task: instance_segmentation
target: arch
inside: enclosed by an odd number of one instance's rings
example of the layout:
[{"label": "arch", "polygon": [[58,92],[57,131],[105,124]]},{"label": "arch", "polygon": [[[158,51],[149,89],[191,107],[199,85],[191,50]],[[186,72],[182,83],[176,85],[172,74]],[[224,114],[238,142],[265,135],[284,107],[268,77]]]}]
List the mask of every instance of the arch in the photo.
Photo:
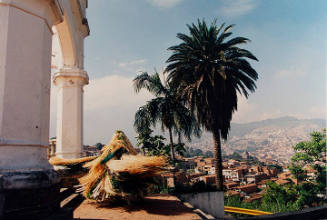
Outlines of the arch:
[{"label": "arch", "polygon": [[58,69],[64,68],[66,67],[83,69],[84,65],[83,59],[84,57],[84,38],[89,35],[89,28],[87,20],[84,16],[87,4],[87,0],[61,0],[60,4],[63,10],[63,22],[58,24],[53,27],[54,33],[54,37],[53,41],[58,40],[60,48],[52,48],[58,51],[56,52],[61,54],[60,63]]},{"label": "arch", "polygon": [[83,86],[88,84],[89,79],[87,73],[84,69],[84,38],[89,35],[89,29],[87,20],[84,16],[87,5],[87,0],[60,0],[63,11],[63,20],[61,23],[54,25],[52,29],[54,34],[52,40],[52,69],[54,73],[53,78],[53,82],[57,88],[57,99],[56,148],[56,155],[65,158],[75,158],[81,156],[83,144]]}]

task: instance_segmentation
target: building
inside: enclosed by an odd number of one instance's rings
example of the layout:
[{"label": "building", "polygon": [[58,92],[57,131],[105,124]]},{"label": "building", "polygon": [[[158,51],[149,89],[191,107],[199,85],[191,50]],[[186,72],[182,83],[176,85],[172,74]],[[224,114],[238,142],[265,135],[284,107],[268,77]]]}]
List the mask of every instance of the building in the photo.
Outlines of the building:
[{"label": "building", "polygon": [[266,175],[262,172],[260,173],[250,173],[246,175],[245,176],[246,181],[248,184],[251,183],[257,183],[262,180],[266,178]]},{"label": "building", "polygon": [[52,209],[58,205],[56,196],[60,195],[57,186],[60,180],[58,175],[48,161],[49,137],[50,103],[51,71],[55,72],[53,79],[54,84],[59,88],[58,99],[56,147],[56,155],[66,158],[80,157],[82,151],[83,105],[83,86],[88,83],[88,76],[84,68],[84,40],[90,32],[86,16],[87,0],[49,0],[45,1],[35,0],[0,0],[0,91],[0,162],[0,182],[5,184],[0,184],[1,198],[0,215],[2,215],[2,208],[6,206],[6,211],[14,213],[18,210],[23,217],[23,210],[42,207]]},{"label": "building", "polygon": [[239,186],[239,183],[235,182],[231,181],[233,182],[225,182],[224,185],[226,188],[226,189],[230,190],[229,189],[237,188],[235,187]]},{"label": "building", "polygon": [[243,171],[244,173],[243,169],[239,169],[231,168],[229,169],[224,169],[223,168],[222,173],[226,181],[229,180],[235,181],[239,181],[243,179],[244,175],[243,177]]},{"label": "building", "polygon": [[202,180],[206,183],[204,184],[210,185],[214,185],[216,184],[215,179],[215,175],[208,175],[200,177],[200,180]]},{"label": "building", "polygon": [[257,191],[257,189],[258,189],[256,184],[247,184],[249,185],[244,185],[236,187],[236,188],[239,192],[243,192],[247,194],[253,193]]}]

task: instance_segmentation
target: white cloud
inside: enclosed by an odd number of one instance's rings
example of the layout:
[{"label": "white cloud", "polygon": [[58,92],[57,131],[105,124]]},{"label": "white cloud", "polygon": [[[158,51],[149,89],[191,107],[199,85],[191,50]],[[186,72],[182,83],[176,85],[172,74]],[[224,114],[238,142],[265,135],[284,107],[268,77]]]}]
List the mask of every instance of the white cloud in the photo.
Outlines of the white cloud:
[{"label": "white cloud", "polygon": [[142,65],[146,63],[146,60],[144,59],[138,59],[140,60],[135,60],[127,62],[122,62],[118,63],[119,66],[123,68],[124,68],[137,65]]},{"label": "white cloud", "polygon": [[[147,100],[151,99],[152,97],[147,91],[143,90],[138,94],[135,94],[132,84],[133,77],[127,77],[116,75],[112,75],[101,78],[98,78],[90,81],[89,85],[84,87],[84,144],[93,144],[97,142],[107,143],[116,129],[122,129],[133,142],[135,135],[133,127],[134,115],[137,110],[140,106],[145,104]],[[56,99],[56,88],[53,86],[51,96],[51,130],[50,135],[55,137]]]},{"label": "white cloud", "polygon": [[153,5],[160,8],[170,8],[175,6],[183,1],[184,0],[148,0],[146,1]]},{"label": "white cloud", "polygon": [[220,9],[219,7],[218,13],[224,16],[231,17],[237,17],[248,13],[254,9],[256,8],[257,4],[254,0],[225,0],[227,1],[223,1],[223,5]]},{"label": "white cloud", "polygon": [[146,59],[137,59],[139,60],[135,60],[123,62],[113,62],[117,65],[118,69],[119,72],[130,73],[139,73],[137,72],[142,71],[146,68],[144,66],[146,65],[147,61]]},{"label": "white cloud", "polygon": [[290,66],[289,68],[285,69],[283,69],[277,72],[276,75],[276,76],[280,78],[293,77],[305,76],[306,74],[305,68],[302,66]]},{"label": "white cloud", "polygon": [[120,107],[124,107],[133,105],[138,104],[143,102],[144,103],[147,98],[151,97],[148,93],[142,90],[138,95],[134,91],[133,85],[132,83],[133,77],[127,77],[116,75],[111,75],[101,78],[91,80],[89,85],[85,87],[85,91],[84,95],[85,99],[85,111],[91,111],[96,109],[100,109]]}]

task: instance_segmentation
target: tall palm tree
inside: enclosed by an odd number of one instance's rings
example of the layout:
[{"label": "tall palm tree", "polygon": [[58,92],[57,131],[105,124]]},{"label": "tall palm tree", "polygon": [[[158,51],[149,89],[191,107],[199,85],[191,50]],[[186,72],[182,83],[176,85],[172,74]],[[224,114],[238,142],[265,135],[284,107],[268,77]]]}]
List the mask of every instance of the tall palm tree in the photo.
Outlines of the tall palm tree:
[{"label": "tall palm tree", "polygon": [[142,88],[146,89],[156,97],[149,101],[136,112],[134,126],[139,133],[144,129],[148,129],[151,125],[155,126],[161,120],[161,127],[163,131],[167,129],[169,133],[171,153],[171,157],[172,161],[175,161],[173,134],[174,130],[181,132],[188,138],[193,134],[199,135],[200,129],[194,117],[185,106],[181,99],[177,98],[176,89],[172,88],[166,81],[162,82],[158,73],[151,75],[145,72],[142,73],[133,80],[135,92],[139,92]]},{"label": "tall palm tree", "polygon": [[249,39],[242,37],[237,37],[230,39],[226,39],[232,35],[231,29],[233,25],[225,27],[225,23],[217,27],[216,20],[208,27],[205,21],[198,20],[198,24],[187,25],[190,33],[189,35],[178,33],[177,36],[183,42],[167,49],[172,51],[172,55],[167,60],[168,65],[165,70],[168,75],[167,79],[172,87],[176,87],[181,98],[185,99],[191,111],[202,126],[213,134],[216,177],[216,184],[219,191],[223,190],[222,162],[221,149],[221,137],[225,140],[227,139],[233,112],[237,110],[237,93],[244,95],[247,99],[249,92],[254,92],[256,88],[255,82],[258,78],[258,74],[251,66],[246,58],[258,61],[256,57],[250,52],[237,46],[240,44],[247,43]]}]

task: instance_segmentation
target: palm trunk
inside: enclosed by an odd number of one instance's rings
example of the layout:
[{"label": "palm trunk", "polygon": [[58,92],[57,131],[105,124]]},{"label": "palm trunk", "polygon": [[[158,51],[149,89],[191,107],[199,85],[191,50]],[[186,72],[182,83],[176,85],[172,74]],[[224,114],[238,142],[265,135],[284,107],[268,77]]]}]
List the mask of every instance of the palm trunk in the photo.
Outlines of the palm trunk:
[{"label": "palm trunk", "polygon": [[171,158],[174,163],[175,161],[175,157],[174,148],[173,139],[172,130],[173,129],[169,128],[170,143],[171,151]]},{"label": "palm trunk", "polygon": [[215,179],[218,192],[219,191],[223,191],[223,184],[222,165],[222,161],[221,144],[220,135],[220,131],[219,129],[215,129],[213,132],[214,150],[215,168],[215,172],[216,174]]},{"label": "palm trunk", "polygon": [[181,144],[182,143],[181,138],[181,132],[178,132],[178,144]]}]

